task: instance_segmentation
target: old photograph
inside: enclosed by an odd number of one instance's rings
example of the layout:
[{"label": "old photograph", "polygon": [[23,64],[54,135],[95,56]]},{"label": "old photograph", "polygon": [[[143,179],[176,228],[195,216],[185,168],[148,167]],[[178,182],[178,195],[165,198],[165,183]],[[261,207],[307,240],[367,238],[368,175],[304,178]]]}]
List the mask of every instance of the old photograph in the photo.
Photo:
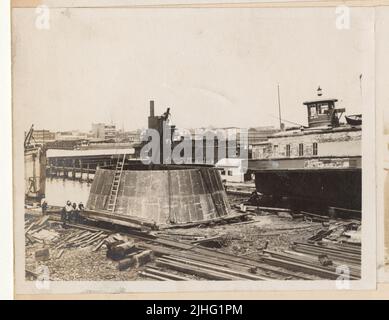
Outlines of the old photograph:
[{"label": "old photograph", "polygon": [[103,1],[72,3],[58,0],[33,6],[21,6],[12,8],[14,199],[16,288],[19,293],[73,293],[151,291],[226,290],[299,287],[351,289],[375,285],[375,218],[372,214],[374,194],[374,156],[365,137],[374,131],[375,53],[373,9],[346,6],[313,8],[227,7],[174,7],[110,5]]},{"label": "old photograph", "polygon": [[386,31],[389,26],[389,10],[386,6],[385,8],[376,9],[376,104],[377,113],[376,128],[377,160],[376,158],[377,176],[377,247],[378,251],[377,268],[380,282],[388,282],[389,278],[389,200],[388,196],[389,192],[389,177],[388,173],[389,167],[389,114],[387,104],[389,97],[388,93],[386,89],[389,84],[389,80],[387,76],[387,72],[389,65],[386,58],[389,52],[389,41],[386,36]]}]

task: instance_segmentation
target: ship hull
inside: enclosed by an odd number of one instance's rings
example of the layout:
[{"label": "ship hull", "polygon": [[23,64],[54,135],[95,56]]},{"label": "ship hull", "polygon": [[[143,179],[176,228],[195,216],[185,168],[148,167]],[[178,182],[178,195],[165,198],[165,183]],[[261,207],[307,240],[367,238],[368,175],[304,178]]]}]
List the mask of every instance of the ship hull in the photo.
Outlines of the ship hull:
[{"label": "ship hull", "polygon": [[259,172],[255,172],[255,182],[257,191],[265,195],[271,196],[275,199],[287,198],[292,207],[302,210],[309,210],[320,211],[328,209],[330,207],[336,207],[355,210],[361,210],[362,203],[361,199],[362,191],[362,169],[336,170],[310,170],[274,172],[269,172],[265,171]]},{"label": "ship hull", "polygon": [[288,199],[290,206],[298,210],[312,210],[319,213],[327,213],[331,207],[361,211],[362,201],[362,159],[359,155],[352,157],[311,157],[290,159],[282,158],[278,159],[252,160],[249,161],[249,171],[255,175],[255,182],[257,191],[266,196],[277,201],[281,199]]}]

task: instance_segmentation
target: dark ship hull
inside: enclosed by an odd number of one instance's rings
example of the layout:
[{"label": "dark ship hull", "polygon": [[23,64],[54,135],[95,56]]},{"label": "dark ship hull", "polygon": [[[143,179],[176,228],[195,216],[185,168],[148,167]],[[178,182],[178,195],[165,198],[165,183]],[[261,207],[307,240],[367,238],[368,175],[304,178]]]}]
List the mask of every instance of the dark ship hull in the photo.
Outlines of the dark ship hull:
[{"label": "dark ship hull", "polygon": [[350,210],[361,210],[362,178],[362,173],[361,169],[351,169],[349,170],[325,170],[298,171],[280,172],[268,172],[264,171],[255,173],[255,181],[257,191],[265,195],[271,196],[274,204],[280,203],[282,199],[286,200],[287,205],[296,210],[310,210],[319,213],[327,213],[329,207],[335,207]]}]

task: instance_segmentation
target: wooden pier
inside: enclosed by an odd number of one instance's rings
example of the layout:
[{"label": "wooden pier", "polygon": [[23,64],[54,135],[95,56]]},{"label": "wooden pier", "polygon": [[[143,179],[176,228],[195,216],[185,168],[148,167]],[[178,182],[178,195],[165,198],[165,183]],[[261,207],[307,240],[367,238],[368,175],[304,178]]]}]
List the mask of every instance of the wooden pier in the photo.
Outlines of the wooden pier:
[{"label": "wooden pier", "polygon": [[56,150],[48,150],[47,154],[46,173],[47,177],[61,177],[65,179],[76,179],[88,181],[92,181],[97,168],[102,167],[111,167],[115,166],[119,158],[126,154],[126,159],[132,159],[134,155],[133,149],[91,150]]}]

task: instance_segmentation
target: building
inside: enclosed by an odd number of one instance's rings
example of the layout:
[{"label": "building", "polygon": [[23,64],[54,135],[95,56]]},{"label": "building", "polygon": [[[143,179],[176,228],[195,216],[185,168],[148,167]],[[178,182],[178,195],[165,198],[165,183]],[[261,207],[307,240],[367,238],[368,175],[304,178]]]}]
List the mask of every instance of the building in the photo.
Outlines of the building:
[{"label": "building", "polygon": [[260,127],[257,127],[249,128],[248,133],[248,142],[249,146],[251,145],[255,145],[262,142],[267,140],[269,136],[270,136],[280,131],[281,130],[277,129],[273,126],[264,126]]},{"label": "building", "polygon": [[73,131],[69,131],[57,132],[55,136],[55,140],[60,141],[82,140],[86,140],[88,139],[88,135],[77,130],[71,130]]},{"label": "building", "polygon": [[43,144],[57,140],[56,139],[56,135],[55,133],[48,130],[34,130],[32,136],[33,141],[35,141],[35,143],[42,144]]},{"label": "building", "polygon": [[96,124],[92,124],[92,132],[93,138],[101,139],[106,140],[111,140],[115,139],[117,135],[116,126],[112,124],[108,125],[103,123],[98,123]]},{"label": "building", "polygon": [[131,131],[121,131],[117,132],[117,140],[124,143],[131,143],[129,144],[140,143],[141,141],[141,130],[135,130]]},{"label": "building", "polygon": [[268,145],[268,138],[276,133],[278,133],[280,130],[272,126],[263,126],[261,127],[249,128],[248,133],[248,158],[251,159],[256,159],[261,158],[261,155],[257,153],[263,150],[261,149],[267,145]]},{"label": "building", "polygon": [[245,173],[244,162],[245,160],[237,158],[226,158],[218,161],[215,165],[215,167],[220,169],[221,178],[227,182],[235,182],[240,183],[245,181],[245,177],[244,179]]}]

